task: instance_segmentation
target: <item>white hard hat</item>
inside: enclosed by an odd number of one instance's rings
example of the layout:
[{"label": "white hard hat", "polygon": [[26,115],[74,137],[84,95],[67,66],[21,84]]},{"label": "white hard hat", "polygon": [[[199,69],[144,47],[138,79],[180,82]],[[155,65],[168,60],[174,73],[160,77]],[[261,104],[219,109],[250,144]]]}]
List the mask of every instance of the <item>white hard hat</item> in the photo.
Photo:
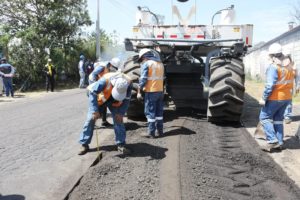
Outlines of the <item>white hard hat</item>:
[{"label": "white hard hat", "polygon": [[144,48],[140,50],[138,60],[141,61],[142,56],[147,53],[150,52],[152,52],[152,50],[147,48]]},{"label": "white hard hat", "polygon": [[128,81],[124,78],[118,77],[120,78],[116,78],[113,82],[112,80],[113,87],[114,86],[112,90],[112,96],[115,100],[119,101],[123,101],[125,99],[127,92],[128,87],[129,85]]},{"label": "white hard hat", "polygon": [[52,61],[49,57],[48,62],[52,62]]},{"label": "white hard hat", "polygon": [[112,61],[111,59],[110,64],[117,68],[120,68],[121,66],[121,62],[119,58],[115,57],[116,58],[112,58]]},{"label": "white hard hat", "polygon": [[282,46],[278,43],[272,43],[274,44],[270,45],[268,52],[270,54],[277,54],[282,53]]}]

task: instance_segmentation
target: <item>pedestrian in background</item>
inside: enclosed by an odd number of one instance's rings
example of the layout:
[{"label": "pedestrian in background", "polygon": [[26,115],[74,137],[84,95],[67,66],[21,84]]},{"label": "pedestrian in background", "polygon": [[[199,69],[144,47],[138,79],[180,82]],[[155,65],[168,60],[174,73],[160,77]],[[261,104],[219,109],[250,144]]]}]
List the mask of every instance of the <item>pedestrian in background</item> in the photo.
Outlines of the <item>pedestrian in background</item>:
[{"label": "pedestrian in background", "polygon": [[91,61],[89,61],[86,68],[87,79],[89,83],[89,79],[88,78],[90,74],[91,74],[94,69],[94,63]]},{"label": "pedestrian in background", "polygon": [[3,96],[3,89],[4,85],[3,82],[3,78],[2,78],[4,75],[5,74],[1,72],[1,69],[0,71],[0,96]]},{"label": "pedestrian in background", "polygon": [[93,135],[94,127],[96,121],[101,115],[104,104],[109,108],[112,115],[115,135],[115,141],[117,146],[117,150],[125,154],[131,153],[130,151],[126,146],[126,130],[123,122],[123,118],[128,108],[130,100],[132,87],[132,83],[129,77],[123,73],[117,72],[112,72],[104,75],[102,78],[88,86],[89,94],[89,106],[88,111],[87,118],[84,124],[83,129],[80,135],[79,143],[81,144],[81,148],[78,155],[82,155],[88,152],[90,143]]},{"label": "pedestrian in background", "polygon": [[13,81],[13,77],[15,73],[15,68],[7,62],[6,58],[5,57],[0,60],[0,71],[2,72],[2,76],[4,87],[5,87],[6,97],[9,97],[10,94],[12,98],[13,97],[14,97]]},{"label": "pedestrian in background", "polygon": [[163,92],[164,88],[163,84],[164,74],[164,67],[160,59],[159,55],[154,52],[150,49],[142,49],[139,53],[139,62],[142,62],[141,67],[141,76],[139,82],[139,86],[137,96],[138,99],[142,99],[141,90],[143,90],[145,94],[144,99],[144,112],[147,119],[148,125],[148,132],[141,135],[147,137],[154,138],[156,130],[159,136],[163,136],[163,104],[164,94]]},{"label": "pedestrian in background", "polygon": [[[89,85],[95,82],[101,78],[103,77],[103,75],[109,72],[109,69],[107,64],[102,62],[96,62],[94,65],[94,69],[90,74],[88,79],[89,81]],[[112,125],[107,121],[107,106],[105,105],[103,105],[101,116],[102,116],[102,121],[101,126],[108,127]]]},{"label": "pedestrian in background", "polygon": [[56,72],[55,68],[52,63],[52,61],[50,58],[47,60],[47,64],[45,65],[46,81],[46,89],[47,93],[49,90],[49,86],[52,93],[54,91],[55,83],[55,78]]},{"label": "pedestrian in background", "polygon": [[80,59],[78,64],[78,68],[80,77],[79,88],[85,88],[85,75],[84,62],[85,58],[84,55],[80,55]]},{"label": "pedestrian in background", "polygon": [[288,104],[291,102],[294,76],[292,65],[289,58],[282,54],[282,48],[280,44],[274,42],[269,48],[269,55],[271,59],[271,63],[268,67],[266,73],[266,81],[265,88],[263,94],[262,100],[260,102],[263,106],[260,113],[259,118],[266,136],[266,143],[262,149],[269,152],[273,149],[283,149],[283,142],[284,133],[283,126],[284,112]]}]

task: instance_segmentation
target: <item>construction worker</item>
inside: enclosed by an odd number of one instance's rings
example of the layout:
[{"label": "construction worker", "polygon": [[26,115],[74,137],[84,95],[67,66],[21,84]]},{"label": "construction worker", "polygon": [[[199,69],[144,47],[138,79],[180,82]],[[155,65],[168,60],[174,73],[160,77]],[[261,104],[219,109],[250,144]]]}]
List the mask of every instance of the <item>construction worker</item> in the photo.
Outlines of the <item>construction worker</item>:
[{"label": "construction worker", "polygon": [[122,67],[121,62],[119,58],[115,57],[116,58],[112,58],[108,63],[109,66],[108,67],[111,72],[120,71],[120,72],[122,71]]},{"label": "construction worker", "polygon": [[14,96],[13,84],[12,79],[15,73],[15,68],[7,62],[6,58],[4,56],[0,61],[0,70],[3,81],[4,87],[5,87],[6,97],[10,97],[8,96],[11,95],[11,97],[15,97]]},{"label": "construction worker", "polygon": [[55,81],[55,77],[56,71],[52,63],[52,60],[50,58],[47,60],[47,64],[45,65],[46,81],[46,90],[48,93],[49,89],[49,85],[52,93],[54,91]]},{"label": "construction worker", "polygon": [[146,49],[142,49],[139,53],[139,57],[138,61],[142,62],[141,67],[141,76],[139,82],[139,86],[137,96],[138,99],[142,99],[141,91],[144,91],[145,95],[144,96],[144,112],[147,119],[148,125],[148,132],[141,135],[150,138],[155,138],[156,129],[159,136],[163,136],[163,97],[164,99],[163,89],[164,67],[160,59],[159,54],[150,49]]},{"label": "construction worker", "polygon": [[[300,87],[299,82],[299,77],[300,79],[298,72],[298,71],[295,64],[292,60],[290,55],[286,55],[288,56],[293,67],[294,79],[295,79],[294,83],[295,83],[293,92],[294,94],[298,94],[299,92]],[[292,121],[292,108],[293,106],[292,101],[291,101],[286,108],[284,114],[284,121],[286,124],[290,124]]]},{"label": "construction worker", "polygon": [[84,62],[85,58],[84,55],[80,55],[80,59],[78,64],[78,68],[80,77],[79,88],[85,88],[85,75]]},{"label": "construction worker", "polygon": [[[91,84],[95,82],[101,78],[105,74],[109,72],[109,65],[106,63],[100,62],[96,62],[94,65],[94,69],[90,74],[88,80],[89,80],[89,84]],[[102,113],[102,121],[101,126],[103,126],[108,127],[112,125],[107,121],[107,106],[103,105]]]},{"label": "construction worker", "polygon": [[123,117],[127,110],[129,105],[131,94],[132,87],[132,83],[129,77],[123,73],[117,72],[111,72],[106,74],[101,78],[97,81],[93,83],[88,86],[89,94],[89,107],[86,121],[85,122],[80,137],[79,143],[81,144],[81,148],[78,154],[82,155],[88,152],[90,143],[93,135],[94,127],[96,120],[101,117],[102,110],[105,104],[109,108],[112,115],[114,126],[115,137],[115,141],[117,146],[117,150],[125,154],[130,153],[130,150],[125,146],[126,132],[125,127],[123,121]]},{"label": "construction worker", "polygon": [[260,113],[259,118],[261,124],[262,124],[266,138],[266,143],[262,149],[269,152],[273,149],[283,149],[283,141],[284,133],[283,126],[284,112],[287,106],[291,102],[292,96],[293,85],[294,75],[292,65],[290,59],[282,54],[282,48],[280,44],[274,42],[269,48],[269,55],[272,63],[268,67],[266,73],[266,81],[265,88],[263,94],[262,100],[260,102],[263,106]]}]

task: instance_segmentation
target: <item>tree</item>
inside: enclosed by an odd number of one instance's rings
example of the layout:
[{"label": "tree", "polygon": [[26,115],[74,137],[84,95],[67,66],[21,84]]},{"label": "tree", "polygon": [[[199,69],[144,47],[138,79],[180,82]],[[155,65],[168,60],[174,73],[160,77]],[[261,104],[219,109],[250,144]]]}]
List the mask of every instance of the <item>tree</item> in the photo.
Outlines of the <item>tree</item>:
[{"label": "tree", "polygon": [[298,0],[293,7],[292,13],[291,14],[295,21],[298,23],[300,22],[300,1]]},{"label": "tree", "polygon": [[[17,68],[21,79],[25,78],[29,76],[32,81],[37,82],[41,81],[44,77],[42,73],[47,56],[45,49],[50,48],[51,56],[58,48],[62,49],[63,58],[68,58],[69,49],[75,46],[76,41],[81,40],[77,34],[81,32],[80,28],[83,26],[88,26],[92,24],[87,9],[87,0],[51,0],[47,1],[41,0],[13,0],[15,1],[0,0],[0,20],[3,24],[3,30],[5,37],[14,38],[20,38],[20,44],[12,43],[9,44],[10,50],[10,61],[12,61]],[[70,63],[65,60],[64,61],[62,68],[66,68],[70,65],[74,65],[74,63]]]}]

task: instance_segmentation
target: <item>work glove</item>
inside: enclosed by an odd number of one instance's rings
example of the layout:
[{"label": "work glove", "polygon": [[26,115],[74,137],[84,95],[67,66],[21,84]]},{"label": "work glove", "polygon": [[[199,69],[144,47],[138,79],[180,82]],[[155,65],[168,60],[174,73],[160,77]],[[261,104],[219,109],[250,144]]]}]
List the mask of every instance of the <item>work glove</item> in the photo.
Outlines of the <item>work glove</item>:
[{"label": "work glove", "polygon": [[259,105],[265,106],[266,101],[265,100],[261,98],[259,101]]},{"label": "work glove", "polygon": [[138,93],[137,95],[137,99],[140,101],[144,99],[143,98],[141,94],[142,93]]}]

